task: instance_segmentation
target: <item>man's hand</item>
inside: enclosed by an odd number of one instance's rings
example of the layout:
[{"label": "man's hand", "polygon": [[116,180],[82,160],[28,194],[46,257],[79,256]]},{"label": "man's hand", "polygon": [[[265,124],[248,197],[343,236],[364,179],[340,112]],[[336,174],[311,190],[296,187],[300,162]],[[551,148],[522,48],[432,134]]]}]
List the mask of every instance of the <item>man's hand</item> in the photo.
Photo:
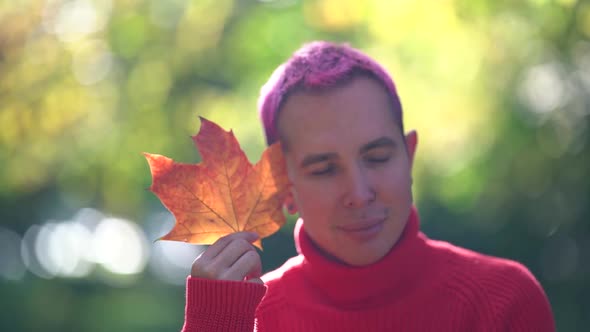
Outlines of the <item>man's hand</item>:
[{"label": "man's hand", "polygon": [[263,283],[260,278],[262,269],[261,261],[260,257],[255,248],[251,243],[258,239],[258,234],[251,232],[238,232],[222,237],[209,247],[193,262],[191,270],[191,276],[207,279],[223,280],[246,281],[258,283]]}]

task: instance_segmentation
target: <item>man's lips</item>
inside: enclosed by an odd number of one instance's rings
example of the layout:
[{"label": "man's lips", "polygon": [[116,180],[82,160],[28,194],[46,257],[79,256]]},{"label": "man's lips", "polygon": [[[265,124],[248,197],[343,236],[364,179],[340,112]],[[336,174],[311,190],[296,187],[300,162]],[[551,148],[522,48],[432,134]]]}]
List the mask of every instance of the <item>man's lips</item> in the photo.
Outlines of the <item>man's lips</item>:
[{"label": "man's lips", "polygon": [[382,231],[384,227],[386,218],[374,218],[370,219],[363,219],[363,220],[348,224],[339,227],[340,231],[349,238],[358,243],[363,243],[372,239],[378,236]]},{"label": "man's lips", "polygon": [[385,221],[385,217],[380,217],[382,218],[377,218],[365,219],[352,223],[344,225],[339,226],[339,228],[343,230],[348,232],[352,232],[363,231],[369,229],[382,223]]}]

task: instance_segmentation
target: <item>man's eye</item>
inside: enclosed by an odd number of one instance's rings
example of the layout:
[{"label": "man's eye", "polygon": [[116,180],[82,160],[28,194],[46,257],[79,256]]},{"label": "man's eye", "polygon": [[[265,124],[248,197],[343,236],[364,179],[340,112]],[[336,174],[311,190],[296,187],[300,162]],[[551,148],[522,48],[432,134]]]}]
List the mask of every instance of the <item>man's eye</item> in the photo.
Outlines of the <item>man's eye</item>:
[{"label": "man's eye", "polygon": [[367,160],[368,162],[373,163],[382,163],[386,162],[390,160],[390,156],[381,156],[379,157],[368,157]]},{"label": "man's eye", "polygon": [[331,166],[317,170],[312,171],[311,174],[311,175],[316,176],[329,175],[334,173],[335,171],[335,167]]}]

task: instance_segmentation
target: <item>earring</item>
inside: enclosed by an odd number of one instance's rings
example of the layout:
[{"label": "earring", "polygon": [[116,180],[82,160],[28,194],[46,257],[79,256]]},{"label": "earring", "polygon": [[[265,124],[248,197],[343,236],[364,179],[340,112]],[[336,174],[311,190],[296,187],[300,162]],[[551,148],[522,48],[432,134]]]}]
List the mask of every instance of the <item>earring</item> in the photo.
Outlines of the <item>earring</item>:
[{"label": "earring", "polygon": [[290,214],[294,214],[295,212],[295,207],[294,203],[291,203],[287,204],[287,210]]}]

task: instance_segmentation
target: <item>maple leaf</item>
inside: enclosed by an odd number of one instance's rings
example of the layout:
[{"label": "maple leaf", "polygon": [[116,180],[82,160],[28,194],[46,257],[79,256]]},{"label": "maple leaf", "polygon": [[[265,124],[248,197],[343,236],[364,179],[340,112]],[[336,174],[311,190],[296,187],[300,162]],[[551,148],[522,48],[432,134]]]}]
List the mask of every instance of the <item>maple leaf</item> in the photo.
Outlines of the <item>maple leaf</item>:
[{"label": "maple leaf", "polygon": [[213,122],[200,117],[201,127],[197,135],[191,137],[202,156],[202,162],[198,164],[178,163],[162,155],[144,153],[152,173],[152,184],[149,189],[156,194],[165,207],[174,215],[176,222],[172,230],[160,239],[200,244],[211,244],[224,235],[241,231],[252,231],[258,233],[261,238],[253,244],[262,249],[260,239],[275,233],[286,222],[282,206],[290,185],[280,144],[276,143],[266,148],[261,157],[260,161],[253,166],[241,149],[232,131],[227,132]]}]

